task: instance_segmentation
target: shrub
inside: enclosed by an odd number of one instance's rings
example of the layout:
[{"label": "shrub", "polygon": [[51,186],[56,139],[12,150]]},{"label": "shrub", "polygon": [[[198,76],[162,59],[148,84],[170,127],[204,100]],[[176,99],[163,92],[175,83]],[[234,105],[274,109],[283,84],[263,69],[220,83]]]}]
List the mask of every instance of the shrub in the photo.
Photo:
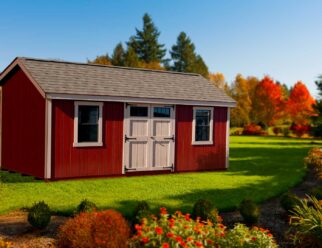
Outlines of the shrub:
[{"label": "shrub", "polygon": [[40,229],[42,229],[48,226],[49,223],[51,218],[51,212],[49,206],[43,201],[36,203],[29,209],[28,214],[28,222],[34,227]]},{"label": "shrub", "polygon": [[119,212],[112,210],[105,210],[107,211],[98,212],[82,213],[67,221],[64,225],[60,227],[57,243],[58,247],[67,248],[92,248],[97,247],[102,248],[127,247],[127,241],[130,234],[130,230],[127,222]]},{"label": "shrub", "polygon": [[315,187],[311,189],[309,195],[314,197],[318,199],[318,200],[322,200],[322,187]]},{"label": "shrub", "polygon": [[133,223],[136,224],[140,223],[143,218],[150,218],[151,213],[149,204],[145,201],[139,201],[137,205],[135,209],[134,208],[133,219]]},{"label": "shrub", "polygon": [[320,178],[322,177],[322,150],[319,148],[312,148],[309,152],[307,157],[304,158],[304,164],[310,168],[312,168],[316,175]]},{"label": "shrub", "polygon": [[280,203],[282,207],[286,212],[290,213],[295,207],[296,206],[300,203],[300,200],[296,195],[289,192],[284,194],[283,194],[281,198]]},{"label": "shrub", "polygon": [[208,220],[212,222],[213,223],[217,223],[219,218],[217,209],[213,207],[215,206],[209,201],[204,199],[200,199],[194,204],[192,212],[192,217],[195,219],[200,218],[201,220],[206,221]]},{"label": "shrub", "polygon": [[86,199],[85,199],[80,202],[81,203],[77,206],[76,213],[79,214],[85,212],[85,213],[88,212],[92,212],[97,210],[97,208],[96,204]]},{"label": "shrub", "polygon": [[253,124],[248,124],[250,125],[246,125],[243,130],[243,135],[259,135],[263,134],[263,131],[261,126]]},{"label": "shrub", "polygon": [[282,132],[283,130],[283,134],[285,137],[289,137],[290,133],[290,129],[288,128],[283,128]]},{"label": "shrub", "polygon": [[251,199],[244,199],[241,203],[239,209],[242,216],[245,222],[246,223],[252,225],[257,223],[259,218],[260,212],[260,208],[256,205],[258,204],[254,203]]},{"label": "shrub", "polygon": [[322,203],[318,201],[315,197],[308,196],[308,199],[300,200],[300,204],[295,207],[292,211],[292,215],[290,219],[291,230],[293,230],[296,232],[293,238],[294,244],[295,244],[301,247],[305,246],[306,247],[322,247]]},{"label": "shrub", "polygon": [[306,125],[297,125],[293,123],[290,128],[297,137],[301,137],[305,134],[308,134],[310,130],[310,126]]},{"label": "shrub", "polygon": [[283,130],[279,127],[274,127],[273,130],[274,133],[277,137],[282,131]]},{"label": "shrub", "polygon": [[273,248],[277,247],[271,234],[267,230],[255,228],[250,229],[240,224],[235,226],[233,230],[229,230],[221,223],[214,224],[210,222],[202,222],[199,217],[195,220],[191,219],[189,214],[183,214],[178,211],[170,217],[165,208],[161,208],[160,218],[143,219],[141,225],[135,225],[136,232],[131,241],[131,247],[161,247],[165,248],[169,247],[233,247],[240,248],[244,247]]}]

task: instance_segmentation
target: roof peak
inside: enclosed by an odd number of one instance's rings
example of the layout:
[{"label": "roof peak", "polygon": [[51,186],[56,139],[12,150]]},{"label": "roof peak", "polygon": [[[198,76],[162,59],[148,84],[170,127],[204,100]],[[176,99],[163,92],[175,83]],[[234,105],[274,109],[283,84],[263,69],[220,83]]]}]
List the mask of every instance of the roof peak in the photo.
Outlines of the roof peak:
[{"label": "roof peak", "polygon": [[198,76],[203,77],[199,74],[195,73],[179,72],[175,71],[159,70],[155,69],[139,68],[133,67],[117,66],[109,65],[95,64],[80,62],[75,62],[62,60],[56,59],[45,59],[29,57],[17,57],[17,59],[22,60],[28,60],[44,62],[62,63],[66,64],[83,65],[88,66],[101,67],[114,68],[128,70],[133,70],[149,72],[163,73],[176,74],[180,74],[190,76]]}]

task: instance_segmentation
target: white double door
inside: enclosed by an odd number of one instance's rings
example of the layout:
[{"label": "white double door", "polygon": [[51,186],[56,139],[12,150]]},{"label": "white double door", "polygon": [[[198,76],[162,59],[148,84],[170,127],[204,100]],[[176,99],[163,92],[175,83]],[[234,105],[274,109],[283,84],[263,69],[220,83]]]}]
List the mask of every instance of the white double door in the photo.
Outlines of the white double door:
[{"label": "white double door", "polygon": [[126,171],[162,170],[163,169],[173,169],[174,159],[175,129],[174,106],[156,105],[135,105],[129,104],[125,107],[124,144],[124,162]]}]

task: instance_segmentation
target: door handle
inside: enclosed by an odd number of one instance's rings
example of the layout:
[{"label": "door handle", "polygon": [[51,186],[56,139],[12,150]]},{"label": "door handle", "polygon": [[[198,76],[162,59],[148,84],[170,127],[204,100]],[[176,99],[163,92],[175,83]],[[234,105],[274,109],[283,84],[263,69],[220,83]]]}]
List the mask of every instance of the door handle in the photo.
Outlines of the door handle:
[{"label": "door handle", "polygon": [[127,137],[127,135],[125,135],[125,142],[127,142],[129,140],[136,140],[136,138],[132,137],[134,138]]},{"label": "door handle", "polygon": [[163,138],[166,140],[170,140],[175,141],[175,139],[174,134],[172,137],[168,138]]}]

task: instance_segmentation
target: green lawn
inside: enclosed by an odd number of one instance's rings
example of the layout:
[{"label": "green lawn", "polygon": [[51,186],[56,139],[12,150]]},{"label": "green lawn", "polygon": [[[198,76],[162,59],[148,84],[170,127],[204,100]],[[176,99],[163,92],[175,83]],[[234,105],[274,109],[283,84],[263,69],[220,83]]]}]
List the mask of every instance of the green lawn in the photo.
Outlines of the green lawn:
[{"label": "green lawn", "polygon": [[230,166],[228,171],[222,172],[187,173],[167,175],[98,179],[75,180],[52,182],[47,183],[18,175],[0,171],[0,175],[3,182],[0,186],[0,213],[29,206],[36,201],[43,200],[48,203],[53,210],[62,214],[71,214],[78,203],[85,198],[95,202],[101,208],[117,208],[126,215],[130,213],[138,200],[147,200],[155,210],[161,206],[167,206],[170,210],[179,209],[186,211],[190,211],[193,203],[200,198],[205,198],[213,201],[220,210],[231,209],[237,206],[244,197],[250,197],[259,202],[280,194],[300,182],[305,173],[303,165],[303,159],[309,148],[316,145],[312,145],[310,140],[275,137],[242,137],[231,137]]}]

